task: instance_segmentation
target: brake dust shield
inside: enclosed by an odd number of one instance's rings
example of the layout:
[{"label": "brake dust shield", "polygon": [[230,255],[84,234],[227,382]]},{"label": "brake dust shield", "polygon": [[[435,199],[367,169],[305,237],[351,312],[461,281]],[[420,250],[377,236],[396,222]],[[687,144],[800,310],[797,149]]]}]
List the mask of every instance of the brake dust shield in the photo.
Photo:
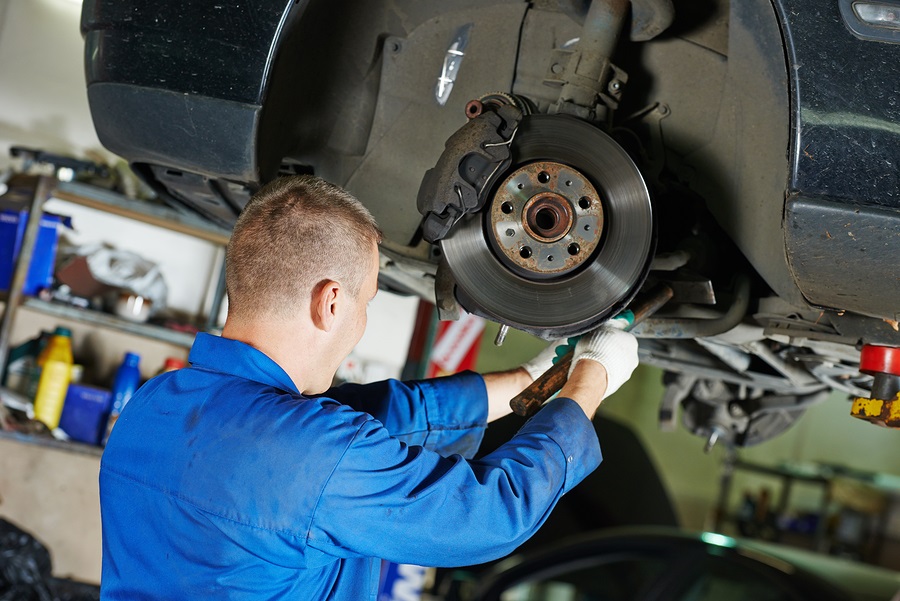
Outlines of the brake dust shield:
[{"label": "brake dust shield", "polygon": [[655,243],[655,231],[649,193],[640,172],[623,149],[609,136],[584,121],[560,115],[534,115],[524,118],[512,143],[512,166],[499,177],[484,209],[461,220],[440,244],[456,285],[456,298],[466,310],[547,339],[574,335],[588,331],[627,306],[644,280]]}]

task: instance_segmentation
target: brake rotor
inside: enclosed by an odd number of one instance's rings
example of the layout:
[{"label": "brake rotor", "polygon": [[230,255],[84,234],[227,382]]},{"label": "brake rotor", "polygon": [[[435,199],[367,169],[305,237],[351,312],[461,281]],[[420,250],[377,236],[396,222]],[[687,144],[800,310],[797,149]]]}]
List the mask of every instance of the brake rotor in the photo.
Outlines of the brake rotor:
[{"label": "brake rotor", "polygon": [[500,177],[483,211],[462,219],[440,244],[456,284],[457,299],[466,310],[548,339],[583,333],[623,309],[635,294],[646,275],[655,242],[655,231],[649,193],[640,173],[625,151],[609,136],[586,122],[562,115],[530,115],[521,122],[512,145],[512,166]]}]

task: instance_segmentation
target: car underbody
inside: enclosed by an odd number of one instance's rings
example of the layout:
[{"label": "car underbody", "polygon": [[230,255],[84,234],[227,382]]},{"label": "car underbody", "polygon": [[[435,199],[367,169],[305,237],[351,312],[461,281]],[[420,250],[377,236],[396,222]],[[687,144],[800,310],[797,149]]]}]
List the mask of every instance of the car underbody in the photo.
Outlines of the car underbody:
[{"label": "car underbody", "polygon": [[100,138],[109,149],[127,158],[164,199],[228,227],[257,187],[282,174],[313,173],[348,188],[369,208],[383,229],[380,284],[384,289],[434,300],[441,318],[453,319],[463,310],[550,340],[589,331],[661,286],[671,287],[674,297],[664,308],[635,327],[642,362],[664,368],[668,385],[659,416],[664,427],[684,426],[713,443],[753,445],[786,430],[808,407],[835,392],[868,398],[874,375],[859,371],[863,345],[900,346],[900,282],[895,260],[900,254],[899,102],[894,88],[900,47],[854,32],[843,2],[784,0],[677,2],[671,0],[373,1],[348,4],[313,1],[220,2],[215,10],[172,2],[86,1],[83,16],[89,101]]}]

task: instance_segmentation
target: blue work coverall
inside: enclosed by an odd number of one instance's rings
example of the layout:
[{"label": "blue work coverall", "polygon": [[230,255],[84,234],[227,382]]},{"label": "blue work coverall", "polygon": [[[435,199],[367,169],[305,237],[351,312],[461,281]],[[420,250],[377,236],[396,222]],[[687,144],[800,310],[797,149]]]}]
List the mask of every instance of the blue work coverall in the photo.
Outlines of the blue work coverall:
[{"label": "blue work coverall", "polygon": [[100,485],[103,534],[102,599],[220,599],[375,600],[381,559],[427,566],[472,565],[506,555],[529,537],[545,520],[558,499],[598,465],[602,456],[593,426],[572,399],[553,400],[507,444],[479,461],[471,461],[486,426],[487,398],[483,378],[473,373],[414,383],[390,381],[367,385],[345,385],[313,399],[300,394],[287,374],[265,354],[241,342],[200,333],[190,353],[191,367],[157,376],[139,390],[120,416],[101,460]]}]

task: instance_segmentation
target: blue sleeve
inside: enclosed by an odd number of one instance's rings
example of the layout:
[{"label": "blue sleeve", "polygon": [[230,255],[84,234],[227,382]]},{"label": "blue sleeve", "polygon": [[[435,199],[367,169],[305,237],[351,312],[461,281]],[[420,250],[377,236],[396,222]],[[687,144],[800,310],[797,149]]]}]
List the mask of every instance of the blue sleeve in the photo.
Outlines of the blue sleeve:
[{"label": "blue sleeve", "polygon": [[420,381],[404,382],[389,380],[364,385],[346,384],[329,390],[324,396],[372,416],[382,424],[390,435],[409,445],[422,446],[443,455],[459,454],[465,457],[473,457],[480,444],[486,427],[488,402],[486,389],[483,378],[475,372],[464,372],[452,376]]},{"label": "blue sleeve", "polygon": [[506,444],[478,461],[468,461],[459,456],[443,457],[419,446],[409,446],[394,439],[374,419],[365,422],[326,483],[311,522],[306,544],[323,552],[340,557],[358,555],[379,557],[400,563],[446,567],[476,564],[502,557],[524,542],[542,525],[560,497],[599,465],[601,456],[595,430],[578,405],[570,399],[560,398],[550,402]]}]

